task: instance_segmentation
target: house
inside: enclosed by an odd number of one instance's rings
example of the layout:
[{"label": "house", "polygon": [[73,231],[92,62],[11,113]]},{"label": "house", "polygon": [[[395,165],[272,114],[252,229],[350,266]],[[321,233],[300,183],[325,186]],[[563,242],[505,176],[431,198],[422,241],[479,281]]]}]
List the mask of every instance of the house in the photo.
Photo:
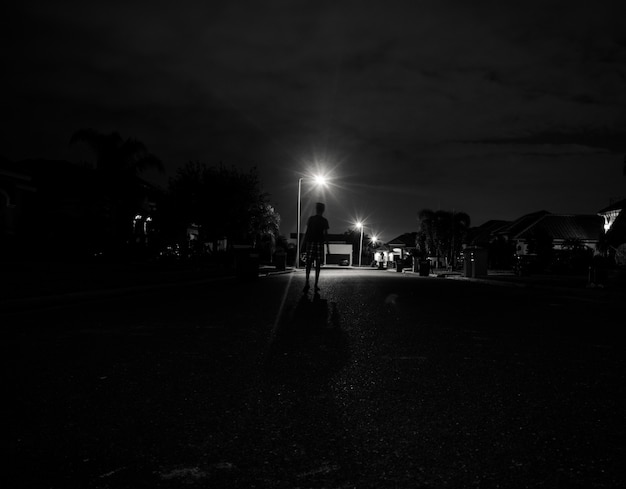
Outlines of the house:
[{"label": "house", "polygon": [[602,218],[597,215],[575,215],[555,214],[542,210],[522,216],[512,222],[500,221],[489,221],[479,228],[472,229],[470,243],[475,246],[489,246],[498,240],[510,244],[516,254],[523,255],[528,253],[528,244],[536,236],[542,234],[551,238],[553,248],[557,250],[567,248],[573,241],[590,249],[597,249],[602,237]]},{"label": "house", "polygon": [[[346,234],[328,234],[328,240],[330,253],[326,255],[325,263],[327,264],[344,265],[353,266],[353,245]],[[291,233],[290,238],[293,242],[297,241],[296,240],[297,233]],[[304,237],[304,233],[301,233],[300,242],[301,244]],[[306,250],[300,250],[302,254]]]},{"label": "house", "polygon": [[542,236],[546,244],[549,242],[550,249],[563,256],[566,251],[590,256],[594,253],[606,253],[619,264],[626,264],[626,199],[621,199],[600,210],[595,214],[555,214],[545,210],[538,211],[524,215],[512,221],[490,220],[477,227],[470,228],[467,239],[464,243],[464,247],[481,247],[488,250],[489,269],[508,269],[522,257],[529,254],[529,244],[537,245]]},{"label": "house", "polygon": [[417,232],[407,232],[391,240],[386,243],[389,252],[388,261],[394,261],[398,259],[403,260],[410,256],[412,251],[416,249],[416,244]]},{"label": "house", "polygon": [[539,234],[543,234],[552,238],[553,249],[558,250],[566,249],[572,243],[577,243],[591,250],[597,250],[603,234],[602,228],[603,220],[599,215],[567,215],[545,214],[524,229],[512,236],[518,254],[526,254],[528,250],[528,243]]}]

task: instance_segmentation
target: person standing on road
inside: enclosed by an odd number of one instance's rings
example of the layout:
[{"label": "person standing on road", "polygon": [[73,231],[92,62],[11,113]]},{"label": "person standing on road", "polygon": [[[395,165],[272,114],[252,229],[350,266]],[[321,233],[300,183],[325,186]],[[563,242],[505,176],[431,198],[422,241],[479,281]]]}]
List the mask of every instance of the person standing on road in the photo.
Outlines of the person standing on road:
[{"label": "person standing on road", "polygon": [[329,221],[323,215],[325,211],[325,203],[316,203],[316,214],[310,217],[307,222],[307,228],[303,240],[303,247],[306,251],[306,280],[304,288],[305,294],[310,288],[310,274],[313,262],[315,262],[315,272],[314,291],[317,292],[320,290],[318,286],[321,264],[324,258],[324,245],[326,245],[327,252],[330,253],[328,238]]}]

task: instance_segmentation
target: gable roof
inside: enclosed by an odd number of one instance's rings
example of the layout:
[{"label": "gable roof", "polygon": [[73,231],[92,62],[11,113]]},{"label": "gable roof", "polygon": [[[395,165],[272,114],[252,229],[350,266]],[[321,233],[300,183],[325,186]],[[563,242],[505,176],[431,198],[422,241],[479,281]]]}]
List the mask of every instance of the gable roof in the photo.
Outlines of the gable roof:
[{"label": "gable roof", "polygon": [[598,214],[604,214],[613,211],[620,211],[626,208],[626,199],[623,199],[613,203],[606,207],[598,211]]},{"label": "gable roof", "polygon": [[500,230],[509,225],[512,221],[496,220],[490,220],[477,227],[470,228],[468,238],[468,242],[471,244],[489,243],[494,233],[496,233]]},{"label": "gable roof", "polygon": [[417,232],[411,232],[409,233],[405,233],[387,242],[388,245],[397,245],[409,247],[415,247],[416,243]]},{"label": "gable roof", "polygon": [[506,235],[513,237],[517,236],[535,223],[540,219],[546,215],[551,214],[547,211],[543,210],[528,214],[527,214],[508,224],[504,226],[495,233],[497,234]]},{"label": "gable roof", "polygon": [[626,242],[626,212],[622,211],[615,220],[606,235],[607,243],[611,246],[617,247],[622,244]]},{"label": "gable roof", "polygon": [[513,237],[517,239],[527,239],[534,233],[539,230],[545,232],[555,240],[576,239],[583,241],[598,241],[602,234],[604,220],[601,216],[595,215],[563,215],[547,214]]}]

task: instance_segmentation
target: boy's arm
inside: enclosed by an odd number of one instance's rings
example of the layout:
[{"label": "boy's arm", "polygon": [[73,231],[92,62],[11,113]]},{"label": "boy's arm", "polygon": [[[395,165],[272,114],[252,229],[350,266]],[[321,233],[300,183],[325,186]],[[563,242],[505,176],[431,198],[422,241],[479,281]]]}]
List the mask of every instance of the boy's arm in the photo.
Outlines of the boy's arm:
[{"label": "boy's arm", "polygon": [[326,245],[328,255],[329,253],[330,255],[330,251],[328,237],[328,233],[326,229],[324,231],[324,241]]}]

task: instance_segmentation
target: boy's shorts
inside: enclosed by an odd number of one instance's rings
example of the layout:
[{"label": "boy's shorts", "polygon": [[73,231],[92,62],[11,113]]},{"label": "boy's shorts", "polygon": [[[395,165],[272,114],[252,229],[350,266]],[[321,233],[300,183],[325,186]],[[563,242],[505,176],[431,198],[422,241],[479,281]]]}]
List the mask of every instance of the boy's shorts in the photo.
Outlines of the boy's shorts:
[{"label": "boy's shorts", "polygon": [[306,248],[306,253],[307,257],[306,258],[308,262],[317,261],[322,262],[324,257],[324,243],[308,242]]}]

